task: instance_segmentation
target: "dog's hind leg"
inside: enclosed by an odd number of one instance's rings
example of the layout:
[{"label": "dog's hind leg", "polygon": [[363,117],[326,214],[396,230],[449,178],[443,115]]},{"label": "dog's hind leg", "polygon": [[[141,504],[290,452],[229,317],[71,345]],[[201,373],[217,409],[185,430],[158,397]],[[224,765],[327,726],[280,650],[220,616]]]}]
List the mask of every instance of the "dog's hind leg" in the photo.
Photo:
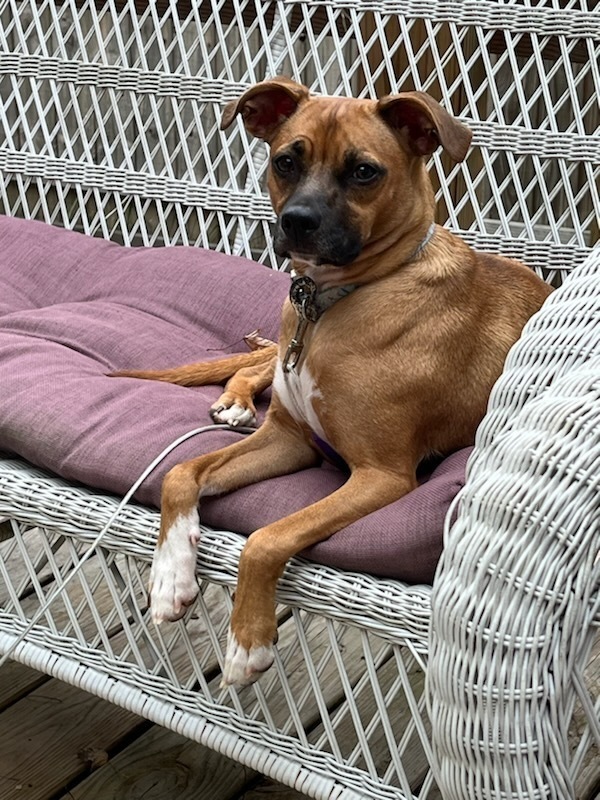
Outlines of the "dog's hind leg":
[{"label": "dog's hind leg", "polygon": [[187,387],[224,384],[227,380],[225,390],[210,409],[210,414],[214,422],[227,424],[232,427],[256,425],[256,410],[253,399],[272,384],[277,354],[277,345],[261,347],[248,353],[236,354],[223,359],[195,363],[164,370],[126,370],[110,373],[109,377],[121,377],[160,381]]},{"label": "dog's hind leg", "polygon": [[198,590],[195,574],[196,552],[200,534],[198,503],[203,497],[222,494],[265,479],[294,472],[318,463],[320,457],[306,439],[302,431],[275,399],[264,423],[255,433],[228,447],[183,463],[170,470],[163,482],[161,509],[161,526],[150,577],[150,597],[153,620],[157,623],[180,618],[197,596]]},{"label": "dog's hind leg", "polygon": [[215,423],[226,423],[232,427],[256,425],[256,409],[254,403],[254,398],[270,386],[273,380],[276,359],[274,355],[270,360],[265,363],[243,368],[237,371],[228,382],[223,393],[210,409],[211,417]]}]

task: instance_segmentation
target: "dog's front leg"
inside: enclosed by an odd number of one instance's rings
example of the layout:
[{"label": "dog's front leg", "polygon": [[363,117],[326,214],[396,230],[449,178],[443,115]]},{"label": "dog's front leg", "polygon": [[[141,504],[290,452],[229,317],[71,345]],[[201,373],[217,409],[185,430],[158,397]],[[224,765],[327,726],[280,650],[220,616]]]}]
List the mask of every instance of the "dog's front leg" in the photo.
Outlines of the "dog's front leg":
[{"label": "dog's front leg", "polygon": [[253,683],[273,662],[273,643],[276,638],[275,593],[277,583],[288,560],[295,554],[370,513],[401,497],[417,485],[411,466],[404,474],[370,467],[354,470],[345,485],[329,496],[308,507],[253,533],[248,539],[241,556],[223,680],[224,685],[244,686]]},{"label": "dog's front leg", "polygon": [[198,595],[198,586],[195,574],[197,547],[200,536],[198,501],[204,496],[223,494],[249,484],[302,469],[318,462],[318,455],[308,443],[300,429],[275,400],[262,427],[247,438],[228,447],[183,463],[170,470],[165,477],[162,489],[160,533],[154,555],[150,579],[150,602],[154,622],[173,621],[183,616]]}]

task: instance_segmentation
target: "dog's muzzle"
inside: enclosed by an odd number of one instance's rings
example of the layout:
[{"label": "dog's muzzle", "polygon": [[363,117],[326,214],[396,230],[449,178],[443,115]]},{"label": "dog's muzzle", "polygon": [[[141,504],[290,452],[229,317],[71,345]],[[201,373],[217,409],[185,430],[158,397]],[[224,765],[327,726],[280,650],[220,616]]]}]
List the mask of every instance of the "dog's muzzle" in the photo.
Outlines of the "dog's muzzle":
[{"label": "dog's muzzle", "polygon": [[323,204],[300,201],[287,203],[279,217],[274,239],[275,249],[279,256],[303,258],[318,264],[330,264],[336,266],[344,266],[354,261],[359,254],[362,246],[361,238],[338,211],[333,211]]}]

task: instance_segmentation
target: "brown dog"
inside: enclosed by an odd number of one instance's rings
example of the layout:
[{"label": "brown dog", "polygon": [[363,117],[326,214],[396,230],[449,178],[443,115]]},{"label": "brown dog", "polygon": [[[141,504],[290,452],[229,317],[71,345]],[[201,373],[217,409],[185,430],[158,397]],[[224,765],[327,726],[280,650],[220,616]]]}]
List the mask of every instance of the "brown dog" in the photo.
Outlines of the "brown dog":
[{"label": "brown dog", "polygon": [[414,91],[376,101],[310,96],[307,88],[282,78],[255,85],[225,109],[222,125],[226,129],[240,112],[248,131],[270,143],[269,191],[278,219],[275,237],[276,252],[291,257],[296,275],[289,300],[284,305],[278,356],[272,347],[213,364],[195,365],[162,373],[133,374],[184,383],[224,380],[240,367],[213,413],[218,420],[249,422],[253,414],[252,397],[274,378],[272,401],[264,424],[251,437],[224,449],[179,465],[168,473],[163,484],[161,529],[152,569],[151,602],[155,621],[180,618],[198,594],[195,572],[199,498],[224,493],[254,482],[309,467],[320,461],[319,440],[333,447],[348,464],[351,473],[344,487],[313,505],[252,534],[242,552],[223,680],[225,684],[248,685],[272,664],[276,633],[275,590],[288,558],[415,488],[416,465],[430,453],[446,453],[471,444],[506,356],[528,318],[539,308],[551,289],[519,262],[477,253],[444,228],[434,226],[434,196],[423,160],[441,145],[455,161],[465,159],[471,133],[427,95]]}]

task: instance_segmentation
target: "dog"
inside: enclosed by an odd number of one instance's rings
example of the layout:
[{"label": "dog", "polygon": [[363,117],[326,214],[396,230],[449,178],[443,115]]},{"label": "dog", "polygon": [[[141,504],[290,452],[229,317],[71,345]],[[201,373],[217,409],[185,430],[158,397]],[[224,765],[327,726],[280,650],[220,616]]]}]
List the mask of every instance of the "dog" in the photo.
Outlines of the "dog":
[{"label": "dog", "polygon": [[312,505],[251,534],[241,555],[222,683],[241,687],[254,682],[272,663],[276,636],[275,591],[287,561],[295,554],[415,489],[417,464],[431,454],[444,454],[472,444],[492,387],[501,372],[508,350],[552,289],[520,262],[472,250],[463,240],[434,223],[435,199],[424,160],[440,147],[457,163],[466,157],[472,133],[424,92],[408,92],[375,100],[311,96],[307,88],[286,78],[277,78],[254,85],[223,109],[222,128],[229,127],[239,113],[248,132],[270,145],[268,188],[277,219],[274,237],[275,252],[292,260],[291,296],[283,306],[280,343],[215,362],[162,371],[120,373],[189,385],[230,380],[211,412],[215,421],[250,425],[256,416],[252,398],[272,382],[272,399],[263,425],[247,438],[221,450],[178,465],[165,476],[162,492],[160,532],[152,566],[150,593],[153,618],[157,623],[180,618],[197,597],[196,550],[200,534],[198,506],[203,498],[313,466],[321,461],[324,447],[333,448],[347,463],[350,476],[339,490]]}]

